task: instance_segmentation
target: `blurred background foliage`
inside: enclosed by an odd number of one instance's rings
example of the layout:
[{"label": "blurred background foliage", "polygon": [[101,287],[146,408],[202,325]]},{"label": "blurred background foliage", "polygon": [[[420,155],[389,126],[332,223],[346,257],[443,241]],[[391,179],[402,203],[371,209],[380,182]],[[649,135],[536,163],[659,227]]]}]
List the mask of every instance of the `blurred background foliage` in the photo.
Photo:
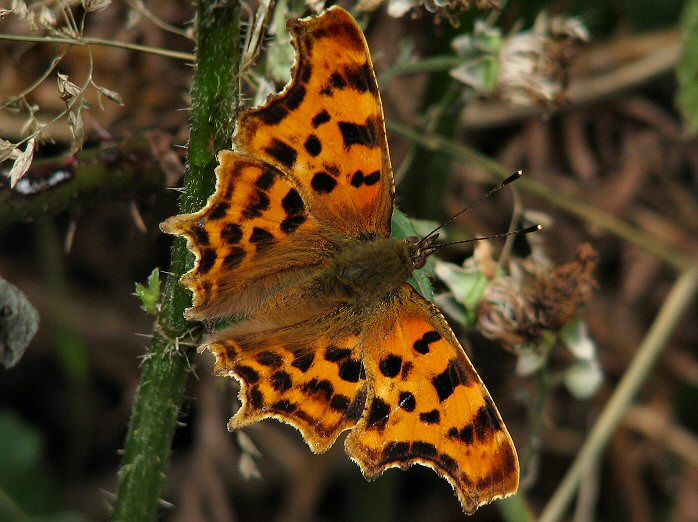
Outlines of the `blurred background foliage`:
[{"label": "blurred background foliage", "polygon": [[[458,328],[459,304],[447,299],[456,284],[446,277],[436,280],[435,291],[493,396],[515,440],[525,471],[520,496],[479,509],[472,520],[520,520],[548,513],[576,456],[588,444],[621,380],[648,341],[647,332],[662,310],[669,310],[668,342],[657,361],[648,361],[635,406],[617,411],[608,446],[584,473],[567,520],[694,520],[698,509],[698,333],[694,279],[688,278],[698,256],[698,167],[697,114],[696,2],[613,1],[602,4],[565,0],[510,2],[495,10],[448,10],[434,1],[391,17],[401,4],[394,1],[358,15],[366,31],[381,87],[400,205],[422,233],[429,224],[447,219],[510,172],[524,168],[524,179],[468,212],[447,229],[450,241],[508,230],[512,219],[546,224],[536,240],[515,242],[513,256],[541,252],[551,268],[573,261],[578,245],[589,241],[598,253],[597,287],[579,315],[604,379],[583,399],[560,384],[576,359],[573,350],[553,350],[554,340],[532,364],[529,353],[484,337],[471,313]],[[0,178],[0,275],[22,290],[40,313],[40,329],[17,366],[0,372],[0,520],[108,520],[116,489],[120,457],[153,321],[135,295],[134,282],[146,284],[154,266],[167,271],[171,243],[156,226],[176,211],[177,193],[165,188],[179,186],[189,129],[193,5],[186,1],[59,2],[4,2],[0,22],[0,134],[4,173],[24,161],[36,160],[12,194],[6,177]],[[427,468],[388,472],[376,482],[366,483],[338,444],[324,456],[312,455],[292,428],[269,420],[239,434],[228,434],[224,423],[237,407],[235,382],[210,376],[211,357],[191,353],[192,373],[176,431],[158,518],[165,520],[458,520],[463,514],[448,485]],[[556,99],[514,105],[499,84],[488,94],[475,92],[449,73],[460,63],[453,40],[475,32],[476,20],[487,20],[504,41],[534,28],[541,14],[577,18],[588,30],[590,42],[577,41],[564,73],[566,84]],[[249,105],[278,89],[265,71],[289,67],[290,54],[273,51],[278,32],[271,30],[242,80],[243,102]],[[108,193],[73,187],[59,198],[56,172],[80,177],[86,153],[116,188]],[[59,38],[85,37],[129,44],[122,49],[94,42],[89,47],[9,38],[41,34]],[[310,13],[317,3],[279,2],[269,24]],[[441,261],[460,268],[472,251],[469,245],[440,252]],[[136,178],[155,181],[118,184],[124,165],[146,155]],[[668,308],[667,295],[688,280],[685,302]],[[19,209],[45,196],[35,211],[17,220]],[[494,242],[495,260],[502,255],[502,242]],[[64,155],[82,148],[76,163]],[[243,11],[243,19],[258,6],[250,3]]]}]

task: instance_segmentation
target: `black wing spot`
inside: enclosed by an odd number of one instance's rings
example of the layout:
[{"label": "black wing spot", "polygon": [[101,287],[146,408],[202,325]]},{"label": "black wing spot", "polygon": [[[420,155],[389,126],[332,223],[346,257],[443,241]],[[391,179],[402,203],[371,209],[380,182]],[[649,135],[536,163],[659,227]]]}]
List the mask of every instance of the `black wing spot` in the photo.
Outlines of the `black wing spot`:
[{"label": "black wing spot", "polygon": [[330,408],[336,411],[343,412],[347,412],[349,408],[351,401],[349,397],[341,394],[337,394],[332,397],[330,404]]},{"label": "black wing spot", "polygon": [[283,121],[288,114],[287,110],[282,103],[277,102],[269,105],[265,108],[263,110],[257,111],[257,115],[265,124],[270,125],[276,125]]},{"label": "black wing spot", "polygon": [[251,403],[254,408],[260,410],[264,407],[265,402],[263,393],[256,387],[255,387],[250,390],[248,395]]},{"label": "black wing spot", "polygon": [[306,352],[308,353],[297,354],[294,356],[294,360],[291,365],[299,370],[304,373],[308,371],[308,369],[313,365],[315,355],[311,352]]},{"label": "black wing spot", "polygon": [[248,366],[244,365],[238,365],[233,369],[238,375],[245,383],[249,385],[254,384],[259,381],[260,377],[258,372],[252,368]]},{"label": "black wing spot", "polygon": [[500,419],[492,398],[488,395],[486,395],[485,400],[486,404],[480,410],[484,409],[488,414],[488,416],[490,423],[496,431],[503,431],[504,429],[503,425]]},{"label": "black wing spot", "polygon": [[356,188],[359,188],[364,182],[364,176],[362,171],[361,170],[357,170],[353,175],[350,184]]},{"label": "black wing spot", "polygon": [[478,440],[483,441],[489,436],[493,434],[497,431],[502,431],[503,427],[501,422],[498,417],[497,413],[491,398],[487,397],[486,402],[478,411],[475,416],[472,423]]},{"label": "black wing spot", "polygon": [[316,157],[322,152],[322,146],[321,142],[317,136],[312,133],[306,140],[304,144],[305,149],[311,156]]},{"label": "black wing spot", "polygon": [[259,364],[272,368],[278,368],[282,366],[284,360],[282,356],[275,352],[270,350],[265,350],[258,353],[255,358]]},{"label": "black wing spot", "polygon": [[325,172],[322,171],[315,173],[311,181],[311,187],[319,194],[324,194],[331,193],[337,185],[337,181]]},{"label": "black wing spot", "polygon": [[322,110],[322,111],[316,114],[313,118],[311,124],[313,128],[317,128],[321,125],[330,121],[331,119],[330,115],[326,110]]},{"label": "black wing spot", "polygon": [[196,241],[199,245],[204,246],[208,245],[210,241],[209,235],[206,229],[205,229],[202,221],[198,220],[191,228],[189,232],[194,237]]},{"label": "black wing spot", "polygon": [[311,395],[318,395],[324,397],[324,401],[329,401],[334,393],[334,387],[330,381],[325,379],[319,381],[317,378],[313,378],[313,379],[302,385],[302,389]]},{"label": "black wing spot", "polygon": [[455,427],[450,428],[447,432],[447,437],[452,438],[458,439],[465,443],[469,445],[473,443],[475,438],[475,432],[472,424],[470,424],[465,426],[459,430]]},{"label": "black wing spot", "polygon": [[293,232],[301,225],[307,220],[307,216],[300,214],[302,215],[296,215],[290,216],[284,219],[280,224],[280,228],[284,233],[288,234]]},{"label": "black wing spot", "polygon": [[271,409],[274,411],[284,413],[290,413],[294,412],[297,408],[296,404],[286,399],[284,399],[276,402],[271,405]]},{"label": "black wing spot", "polygon": [[359,381],[361,377],[363,370],[363,366],[361,362],[357,360],[351,359],[347,359],[342,363],[340,367],[339,374],[340,378],[346,381],[355,383]]},{"label": "black wing spot", "polygon": [[288,116],[290,112],[298,108],[304,99],[306,94],[306,90],[304,86],[300,84],[296,84],[293,89],[288,92],[283,99],[278,99],[263,109],[256,112],[257,116],[267,125],[276,125],[282,122]]},{"label": "black wing spot", "polygon": [[295,164],[297,157],[297,151],[292,147],[286,143],[276,138],[273,138],[271,144],[264,149],[266,153],[267,153],[279,162],[289,168],[292,168]]},{"label": "black wing spot", "polygon": [[366,176],[365,177],[363,181],[365,185],[371,186],[377,183],[380,179],[380,171],[375,171],[370,174]]},{"label": "black wing spot", "polygon": [[221,239],[222,239],[231,244],[235,244],[239,242],[243,237],[243,233],[242,229],[240,225],[236,223],[227,223],[221,231]]},{"label": "black wing spot", "polygon": [[269,190],[274,183],[276,176],[276,171],[272,170],[269,168],[265,168],[261,175],[256,179],[255,185],[260,189],[265,191]]},{"label": "black wing spot", "polygon": [[350,87],[361,92],[370,92],[375,97],[378,95],[378,90],[375,79],[368,62],[357,68],[347,68],[344,72],[348,83]]},{"label": "black wing spot", "polygon": [[298,214],[302,213],[305,209],[304,203],[299,193],[295,188],[291,188],[284,198],[282,200],[282,206],[287,214]]},{"label": "black wing spot", "polygon": [[373,429],[375,428],[380,429],[385,427],[388,421],[390,412],[390,407],[388,403],[377,397],[372,400],[371,404],[366,422],[366,429]]},{"label": "black wing spot", "polygon": [[414,441],[411,446],[412,453],[418,457],[424,458],[431,459],[436,456],[438,452],[433,444],[421,441]]},{"label": "black wing spot", "polygon": [[442,339],[442,336],[437,332],[432,330],[432,331],[425,332],[425,333],[422,338],[429,344],[436,342]]},{"label": "black wing spot", "polygon": [[228,255],[224,258],[223,262],[227,269],[231,269],[235,268],[240,265],[240,264],[246,255],[246,251],[240,247],[233,247],[230,251]]},{"label": "black wing spot", "polygon": [[438,424],[440,421],[440,412],[434,408],[433,410],[426,412],[420,413],[419,417],[421,421],[427,424]]},{"label": "black wing spot", "polygon": [[352,350],[348,348],[341,348],[331,345],[326,348],[324,357],[326,361],[332,362],[336,362],[341,361],[347,358],[351,355]]},{"label": "black wing spot", "polygon": [[299,84],[295,84],[294,88],[290,91],[288,93],[284,99],[284,103],[289,112],[294,110],[298,108],[303,101],[306,94],[306,90],[304,86]]},{"label": "black wing spot", "polygon": [[346,416],[347,421],[356,421],[360,419],[363,413],[367,396],[368,391],[366,386],[365,386],[357,392],[349,407],[347,411]]},{"label": "black wing spot", "polygon": [[381,458],[381,462],[384,463],[395,461],[402,462],[408,460],[410,445],[408,442],[390,442],[383,450]]},{"label": "black wing spot", "polygon": [[379,364],[379,368],[382,374],[387,377],[392,378],[396,377],[400,373],[403,360],[400,356],[394,354],[390,354],[381,360]]},{"label": "black wing spot", "polygon": [[257,189],[255,196],[255,201],[250,201],[243,211],[243,216],[248,219],[259,217],[263,214],[263,212],[269,209],[270,205],[270,200],[269,195],[265,192]]},{"label": "black wing spot", "polygon": [[442,453],[438,455],[437,461],[446,472],[451,475],[454,475],[458,469],[458,465],[457,461],[445,453]]},{"label": "black wing spot", "polygon": [[429,344],[430,344],[439,340],[442,339],[441,335],[435,331],[428,331],[423,334],[422,338],[421,338],[414,342],[413,346],[414,350],[421,354],[425,354],[429,353]]},{"label": "black wing spot", "polygon": [[209,272],[213,267],[216,261],[217,257],[216,251],[212,248],[206,248],[201,252],[201,256],[199,262],[197,274],[205,274]]},{"label": "black wing spot", "polygon": [[378,139],[376,123],[372,117],[368,117],[364,125],[348,122],[337,122],[344,141],[345,148],[348,148],[356,144],[363,145],[369,148],[375,148],[378,144]]},{"label": "black wing spot", "polygon": [[339,73],[335,72],[331,75],[330,79],[330,83],[331,87],[341,89],[345,88],[347,84],[345,80]]},{"label": "black wing spot", "polygon": [[284,392],[289,390],[292,386],[293,382],[290,374],[282,370],[280,370],[271,375],[270,380],[272,386],[276,391],[280,392]]},{"label": "black wing spot", "polygon": [[416,400],[414,396],[411,392],[400,392],[399,397],[398,403],[401,408],[406,411],[411,412],[415,410],[416,406]]},{"label": "black wing spot", "polygon": [[254,227],[252,233],[250,237],[250,242],[258,245],[263,244],[269,244],[275,240],[275,236],[264,228]]},{"label": "black wing spot", "polygon": [[218,202],[212,207],[207,216],[211,220],[216,220],[221,219],[226,216],[227,212],[230,207],[230,204],[226,202]]},{"label": "black wing spot", "polygon": [[432,379],[432,383],[438,395],[440,401],[442,402],[452,395],[458,385],[464,384],[468,384],[469,380],[467,376],[458,365],[456,359],[451,359],[443,372]]}]

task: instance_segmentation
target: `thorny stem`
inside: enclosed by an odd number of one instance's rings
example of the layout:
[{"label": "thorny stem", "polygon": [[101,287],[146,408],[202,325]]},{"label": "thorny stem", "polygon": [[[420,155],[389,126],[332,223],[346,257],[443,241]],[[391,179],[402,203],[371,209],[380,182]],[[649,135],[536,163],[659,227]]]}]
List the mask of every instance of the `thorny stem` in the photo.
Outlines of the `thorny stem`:
[{"label": "thorny stem", "polygon": [[[153,335],[148,355],[144,362],[143,371],[126,441],[113,517],[117,521],[150,521],[156,518],[160,492],[170,457],[170,448],[189,370],[188,356],[190,352],[172,341],[185,335],[193,327],[183,319],[183,311],[191,302],[190,294],[179,283],[179,277],[192,266],[193,258],[182,238],[176,238],[173,248],[170,269],[163,296],[162,307]],[[230,147],[233,127],[232,123],[238,95],[237,82],[239,56],[240,6],[236,1],[198,0],[196,4],[196,25],[197,57],[192,90],[191,132],[188,161],[180,207],[182,213],[191,213],[203,206],[214,187],[215,154],[220,149]]]}]

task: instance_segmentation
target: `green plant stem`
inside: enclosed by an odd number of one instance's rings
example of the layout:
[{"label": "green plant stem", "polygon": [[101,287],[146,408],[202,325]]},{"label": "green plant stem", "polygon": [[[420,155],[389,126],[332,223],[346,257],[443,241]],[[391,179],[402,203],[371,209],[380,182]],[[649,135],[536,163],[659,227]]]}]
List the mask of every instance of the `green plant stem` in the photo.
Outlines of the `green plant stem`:
[{"label": "green plant stem", "polygon": [[[25,178],[11,191],[8,186],[0,190],[0,227],[12,222],[23,221],[66,211],[76,212],[105,201],[113,201],[119,198],[142,197],[161,192],[166,183],[165,176],[157,160],[152,154],[147,139],[138,139],[80,151],[74,155],[34,161]],[[45,184],[51,180],[63,179],[53,184]]]},{"label": "green plant stem", "polygon": [[[575,197],[551,189],[529,176],[525,176],[516,181],[516,186],[527,193],[532,194],[551,204],[559,207],[570,214],[582,219],[646,250],[679,271],[685,270],[693,265],[692,257],[667,245],[659,238],[655,237],[608,213]],[[439,135],[418,132],[398,123],[387,121],[387,130],[401,135],[430,150],[437,151],[447,154],[459,161],[477,165],[502,179],[511,175],[513,172],[500,163],[471,148]]]},{"label": "green plant stem", "polygon": [[462,64],[464,60],[458,56],[452,55],[442,55],[425,58],[414,62],[397,64],[386,71],[380,76],[380,84],[385,85],[391,81],[394,77],[411,74],[441,72],[450,70]]},{"label": "green plant stem", "polygon": [[[190,294],[179,283],[179,277],[192,266],[193,258],[182,237],[174,241],[170,271],[165,287],[162,306],[156,325],[148,354],[144,362],[143,372],[129,427],[119,479],[119,486],[112,520],[133,522],[150,521],[156,518],[160,492],[169,461],[171,444],[189,370],[188,351],[175,341],[188,333],[194,326],[183,319],[183,311],[190,303]],[[196,22],[197,58],[192,90],[191,132],[188,162],[180,208],[183,213],[190,213],[203,206],[214,187],[215,154],[220,149],[230,147],[233,127],[232,123],[238,95],[238,77],[240,22],[240,4],[235,1],[198,0],[196,4]]]},{"label": "green plant stem", "polygon": [[698,131],[698,91],[697,87],[698,69],[698,0],[690,0],[685,2],[681,19],[681,52],[676,68],[676,75],[679,85],[679,89],[677,97],[677,104],[682,114],[686,127],[695,135]]},{"label": "green plant stem", "polygon": [[679,320],[696,295],[698,287],[698,265],[683,272],[673,287],[639,348],[637,353],[601,414],[565,476],[540,516],[539,522],[555,522],[562,518],[581,481],[596,462],[612,434],[622,419],[623,415],[651,370]]}]

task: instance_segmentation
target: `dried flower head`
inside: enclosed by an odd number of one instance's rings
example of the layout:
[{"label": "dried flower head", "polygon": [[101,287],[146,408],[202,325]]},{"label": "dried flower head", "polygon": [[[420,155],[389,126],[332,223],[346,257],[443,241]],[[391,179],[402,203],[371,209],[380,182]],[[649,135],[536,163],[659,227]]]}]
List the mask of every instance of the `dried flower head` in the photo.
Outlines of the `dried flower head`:
[{"label": "dried flower head", "polygon": [[597,262],[597,254],[589,244],[579,246],[575,261],[556,267],[550,267],[548,263],[542,262],[540,256],[536,259],[529,258],[512,263],[510,275],[495,277],[486,288],[478,312],[478,327],[485,337],[499,341],[506,346],[515,348],[539,342],[547,331],[558,331],[576,317],[580,308],[587,302],[596,284],[592,274]]},{"label": "dried flower head", "polygon": [[[474,7],[478,9],[483,9],[500,8],[500,2],[496,0],[388,0],[388,6],[387,10],[389,15],[395,17],[402,17],[410,11],[422,7],[429,11],[454,22],[453,13],[466,10]],[[373,11],[379,8],[387,0],[359,0],[356,6],[359,11]]]},{"label": "dried flower head", "polygon": [[589,41],[588,32],[579,19],[568,17],[549,17],[544,13],[537,17],[533,27],[529,30],[514,33],[506,37],[502,36],[500,29],[484,21],[477,21],[472,34],[459,36],[453,40],[452,45],[457,54],[463,58],[462,64],[451,70],[451,76],[471,87],[477,94],[484,95],[496,94],[505,101],[514,105],[523,106],[561,104],[568,100],[569,67],[580,42]]},{"label": "dried flower head", "polygon": [[525,106],[539,104],[564,103],[567,99],[567,89],[569,81],[569,66],[580,42],[585,42],[589,40],[588,32],[582,23],[577,18],[549,17],[544,13],[538,16],[531,30],[511,35],[504,40],[499,56],[500,70],[498,82],[499,95],[511,104]]}]

